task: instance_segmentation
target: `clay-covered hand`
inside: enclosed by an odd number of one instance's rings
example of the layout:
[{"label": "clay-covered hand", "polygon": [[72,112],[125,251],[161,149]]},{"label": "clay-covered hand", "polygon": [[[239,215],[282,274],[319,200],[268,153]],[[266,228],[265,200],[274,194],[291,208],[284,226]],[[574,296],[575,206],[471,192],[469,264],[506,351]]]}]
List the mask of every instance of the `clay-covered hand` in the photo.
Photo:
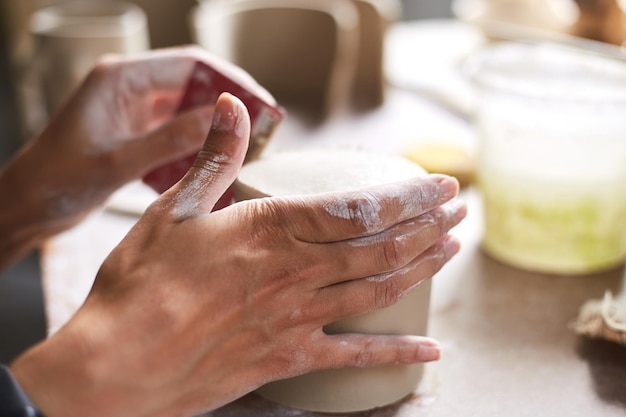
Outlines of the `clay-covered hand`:
[{"label": "clay-covered hand", "polygon": [[357,191],[288,198],[271,198],[241,202],[211,214],[211,208],[236,176],[244,158],[250,123],[243,105],[230,95],[222,95],[216,104],[213,128],[193,167],[181,181],[160,197],[106,260],[85,304],[68,324],[48,340],[27,352],[13,364],[14,374],[48,417],[75,415],[104,416],[188,416],[219,407],[268,382],[326,368],[404,364],[436,360],[440,356],[437,342],[423,337],[352,334],[328,335],[322,327],[339,319],[391,305],[436,272],[459,250],[459,243],[447,232],[465,216],[466,206],[454,198],[459,184],[448,176],[426,176],[399,183]]},{"label": "clay-covered hand", "polygon": [[261,88],[239,69],[196,48],[184,47],[150,52],[133,58],[105,57],[93,69],[82,84],[41,133],[31,140],[6,167],[0,176],[0,191],[4,203],[0,209],[0,231],[3,238],[12,242],[0,242],[0,267],[31,249],[44,238],[73,226],[109,197],[112,192],[129,181],[140,178],[150,170],[198,151],[201,147],[211,124],[213,108],[201,108],[182,115],[174,114],[195,63],[201,61],[218,68],[223,72],[249,81],[249,88]]}]

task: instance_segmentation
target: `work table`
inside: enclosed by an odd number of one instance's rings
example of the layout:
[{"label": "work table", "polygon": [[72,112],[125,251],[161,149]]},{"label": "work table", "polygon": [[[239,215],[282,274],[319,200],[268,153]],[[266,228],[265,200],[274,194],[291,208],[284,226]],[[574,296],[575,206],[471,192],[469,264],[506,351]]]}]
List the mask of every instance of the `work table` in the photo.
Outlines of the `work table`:
[{"label": "work table", "polygon": [[[591,276],[550,276],[518,270],[499,263],[485,255],[480,248],[482,225],[480,200],[476,190],[468,187],[460,196],[468,201],[469,217],[453,231],[461,240],[463,247],[460,253],[434,277],[429,328],[429,336],[439,340],[442,346],[441,361],[427,364],[425,377],[415,393],[401,402],[381,409],[354,414],[355,417],[451,417],[455,416],[516,417],[534,416],[601,417],[623,416],[626,412],[626,348],[616,344],[577,337],[570,327],[584,301],[602,297],[606,290],[622,293],[625,277],[624,268]],[[411,141],[441,137],[472,142],[474,133],[471,125],[414,93],[391,89],[383,107],[367,114],[337,118],[316,129],[289,122],[280,130],[267,151],[272,152],[297,146],[355,146],[400,153]],[[46,245],[42,261],[44,292],[49,332],[55,331],[76,311],[86,296],[101,262],[137,220],[137,216],[107,209],[94,214],[77,228],[54,239]],[[305,417],[322,415],[283,408],[251,394],[209,414],[204,417]]]},{"label": "work table", "polygon": [[[354,415],[358,417],[448,417],[452,416],[521,417],[530,415],[611,417],[623,416],[626,409],[626,348],[616,344],[577,337],[569,327],[585,300],[601,297],[607,289],[619,294],[624,284],[624,269],[591,276],[552,276],[521,271],[496,262],[479,249],[482,226],[480,201],[476,189],[470,188],[461,192],[469,207],[468,218],[452,232],[461,238],[463,249],[434,279],[428,335],[440,341],[443,350],[441,361],[427,365],[425,376],[418,390],[404,401],[385,408]],[[95,214],[77,228],[54,239],[45,248],[43,259],[44,292],[49,329],[53,332],[68,319],[83,301],[101,262],[137,220],[137,216],[108,209]],[[317,416],[317,414],[282,408],[252,394],[210,414],[206,417]],[[431,127],[436,124],[441,111],[404,92],[391,92],[387,106],[397,105],[404,109],[395,117],[404,117],[412,111],[427,111]],[[293,126],[287,126],[269,152],[294,146]],[[397,139],[384,146],[400,149],[408,135],[397,127],[383,128]],[[326,137],[334,129],[344,138],[342,123],[336,122],[335,128],[317,135]],[[389,117],[389,109],[380,109],[370,117]],[[378,146],[370,139],[364,138],[360,146]],[[355,126],[355,133],[372,128]],[[446,126],[454,125],[457,121],[447,120]]]}]

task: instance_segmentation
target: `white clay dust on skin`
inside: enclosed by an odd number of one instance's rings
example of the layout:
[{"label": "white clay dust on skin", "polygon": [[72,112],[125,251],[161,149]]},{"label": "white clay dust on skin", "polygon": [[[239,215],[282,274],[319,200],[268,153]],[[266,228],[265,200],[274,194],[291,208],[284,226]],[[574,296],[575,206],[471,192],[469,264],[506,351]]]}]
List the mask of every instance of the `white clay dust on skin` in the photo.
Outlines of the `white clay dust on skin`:
[{"label": "white clay dust on skin", "polygon": [[220,165],[228,159],[228,156],[224,154],[219,154],[214,156],[211,160],[205,161],[203,169],[198,169],[193,172],[194,177],[188,185],[177,193],[174,199],[174,206],[172,210],[172,216],[179,218],[191,217],[202,214],[206,211],[203,206],[205,192],[208,193],[214,176],[219,175]]},{"label": "white clay dust on skin", "polygon": [[[213,207],[205,207],[205,195],[210,192],[215,178],[222,174],[222,165],[229,159],[229,155],[222,153],[218,153],[201,159],[203,165],[201,169],[195,169],[193,173],[194,177],[184,188],[178,192],[174,199],[174,207],[171,213],[176,217],[190,217],[208,212]],[[209,139],[215,134],[222,135],[229,135],[233,133],[240,139],[248,134],[248,125],[244,106],[233,96],[227,93],[223,93],[218,100],[213,117],[213,121]],[[202,150],[199,157],[200,158],[209,152]]]},{"label": "white clay dust on skin", "polygon": [[382,243],[387,243],[393,240],[400,242],[410,239],[423,232],[423,229],[430,226],[434,226],[436,222],[433,215],[431,213],[427,213],[406,224],[406,226],[412,229],[395,237],[392,233],[384,232],[377,234],[353,239],[347,242],[349,246],[358,247],[362,247],[375,246]]},{"label": "white clay dust on skin", "polygon": [[142,59],[140,54],[137,58],[131,60],[134,64],[125,64],[123,59],[112,58],[109,63],[112,68],[116,66],[124,66],[124,71],[111,71],[111,75],[105,79],[111,88],[102,88],[98,89],[99,99],[91,102],[86,111],[93,116],[88,118],[89,125],[83,127],[89,134],[85,136],[94,146],[86,147],[85,152],[87,156],[96,156],[113,151],[123,146],[123,141],[110,139],[115,133],[111,125],[123,128],[129,136],[140,136],[143,132],[143,124],[149,122],[148,102],[144,102],[139,108],[128,108],[129,97],[140,99],[140,95],[161,87],[174,85],[184,82],[192,70],[196,59],[180,59],[179,55],[173,56],[171,52],[164,51],[160,52],[151,52],[151,58]]},{"label": "white clay dust on skin", "polygon": [[380,217],[381,206],[375,198],[368,197],[364,194],[361,194],[361,198],[353,200],[355,204],[350,204],[350,201],[340,200],[325,203],[324,208],[326,212],[335,217],[347,220],[360,220],[367,230],[374,230],[382,225]]},{"label": "white clay dust on skin", "polygon": [[108,191],[100,189],[96,187],[90,187],[81,192],[70,188],[63,188],[52,190],[44,188],[41,192],[47,203],[47,215],[49,219],[64,219],[71,215],[75,215],[88,208],[95,203],[105,200],[108,195]]},{"label": "white clay dust on skin", "polygon": [[[395,205],[401,207],[401,211],[398,214],[398,219],[406,219],[423,214],[424,207],[442,202],[441,184],[432,177],[430,182],[426,182],[417,187],[408,185],[404,183],[390,184],[383,199],[389,202],[391,206]],[[348,220],[359,219],[368,230],[373,231],[382,225],[380,216],[382,208],[378,200],[373,196],[362,193],[353,205],[344,200],[326,203],[324,206],[326,212],[333,216]],[[430,221],[435,221],[432,217]]]},{"label": "white clay dust on skin", "polygon": [[420,214],[424,210],[423,207],[434,202],[440,202],[441,194],[441,185],[433,180],[431,182],[425,183],[418,187],[413,187],[403,184],[399,184],[395,185],[389,189],[389,197],[402,207],[402,211],[399,216],[403,218],[409,217],[413,217]]},{"label": "white clay dust on skin", "polygon": [[[436,262],[443,263],[442,261],[446,256],[445,251],[438,251],[437,253],[422,257],[397,270],[389,272],[368,277],[365,281],[372,282],[382,282],[395,277],[412,273],[425,263],[430,262]],[[421,284],[424,280],[421,280],[403,292],[403,296]]]}]

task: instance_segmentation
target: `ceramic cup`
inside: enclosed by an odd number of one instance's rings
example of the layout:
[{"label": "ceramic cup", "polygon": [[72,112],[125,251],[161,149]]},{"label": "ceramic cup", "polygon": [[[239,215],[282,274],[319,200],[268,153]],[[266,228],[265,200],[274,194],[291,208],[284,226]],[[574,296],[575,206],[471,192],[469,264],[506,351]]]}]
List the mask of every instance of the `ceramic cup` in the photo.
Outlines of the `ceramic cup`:
[{"label": "ceramic cup", "polygon": [[129,55],[150,49],[145,13],[139,7],[125,2],[97,0],[75,1],[51,6],[37,10],[31,17],[30,28],[36,42],[36,72],[41,83],[45,102],[48,113],[54,112],[71,92],[81,81],[101,55],[108,53]]},{"label": "ceramic cup", "polygon": [[[235,195],[237,200],[275,196],[301,195],[332,191],[344,191],[402,180],[426,174],[421,167],[399,156],[389,156],[363,151],[330,149],[316,150],[287,151],[273,154],[244,166],[235,185]],[[294,378],[271,383],[262,387],[257,391],[261,396],[290,407],[314,411],[339,413],[366,410],[396,402],[414,391],[422,378],[423,364],[367,368],[351,368],[319,371]],[[323,330],[332,334],[350,333],[426,335],[427,329],[430,295],[430,280],[427,280],[398,303],[387,308],[348,318],[326,325]]]}]

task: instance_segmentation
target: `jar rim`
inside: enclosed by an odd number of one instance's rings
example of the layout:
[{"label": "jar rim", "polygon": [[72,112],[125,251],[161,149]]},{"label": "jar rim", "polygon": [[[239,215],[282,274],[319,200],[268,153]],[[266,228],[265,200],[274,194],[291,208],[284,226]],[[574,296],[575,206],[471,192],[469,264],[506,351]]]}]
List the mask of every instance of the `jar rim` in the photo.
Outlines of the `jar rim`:
[{"label": "jar rim", "polygon": [[483,91],[496,92],[513,96],[546,100],[576,102],[589,102],[626,103],[626,54],[623,60],[602,55],[586,50],[571,46],[547,43],[502,42],[480,48],[468,57],[463,64],[463,73],[469,79],[473,86]]}]

